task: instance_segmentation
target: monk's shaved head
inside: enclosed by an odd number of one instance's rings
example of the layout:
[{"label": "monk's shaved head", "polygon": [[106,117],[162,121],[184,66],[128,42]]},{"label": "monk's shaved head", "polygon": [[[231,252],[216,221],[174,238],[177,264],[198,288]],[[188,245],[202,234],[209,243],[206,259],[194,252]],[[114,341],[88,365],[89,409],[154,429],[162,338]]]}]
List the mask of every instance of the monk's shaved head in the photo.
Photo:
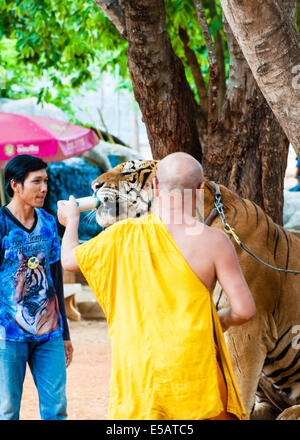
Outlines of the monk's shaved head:
[{"label": "monk's shaved head", "polygon": [[160,189],[172,190],[177,189],[181,191],[185,189],[195,189],[199,188],[204,179],[203,170],[201,164],[189,154],[182,152],[177,152],[169,155],[160,161],[156,173],[157,178]]}]

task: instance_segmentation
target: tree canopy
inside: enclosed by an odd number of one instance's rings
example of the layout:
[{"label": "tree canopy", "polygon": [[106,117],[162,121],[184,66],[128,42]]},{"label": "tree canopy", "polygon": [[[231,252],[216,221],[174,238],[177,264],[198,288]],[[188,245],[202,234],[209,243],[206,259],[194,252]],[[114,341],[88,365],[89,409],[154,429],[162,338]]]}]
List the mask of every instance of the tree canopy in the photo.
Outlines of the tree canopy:
[{"label": "tree canopy", "polygon": [[[239,194],[256,202],[280,224],[282,216],[283,196],[283,183],[289,142],[257,85],[249,66],[221,7],[224,0],[137,0],[130,2],[123,0],[15,0],[0,0],[0,96],[12,98],[37,95],[40,100],[54,103],[66,110],[70,110],[68,96],[83,85],[97,82],[102,71],[119,71],[123,86],[132,90],[140,107],[154,158],[159,158],[173,151],[185,150],[201,161],[208,177],[225,185]],[[298,5],[297,23],[299,31],[300,8],[298,2],[289,2]],[[267,0],[279,3],[285,0]],[[45,78],[45,85],[38,81]]]},{"label": "tree canopy", "polygon": [[[13,98],[35,93],[30,85],[37,79],[46,75],[59,94],[54,97],[47,88],[40,88],[39,98],[60,105],[60,96],[64,97],[70,88],[77,89],[89,80],[94,79],[96,70],[100,73],[109,69],[113,71],[117,68],[121,77],[125,80],[124,84],[130,89],[131,85],[127,65],[127,41],[121,37],[116,28],[104,14],[101,8],[92,0],[67,0],[63,2],[59,0],[0,0],[0,53],[1,77],[0,96]],[[174,50],[183,62],[187,78],[198,104],[200,90],[187,57],[188,48],[191,49],[201,69],[203,81],[207,88],[209,66],[206,47],[194,5],[193,0],[166,0],[167,27]],[[216,7],[211,7],[214,2],[204,1],[205,9],[210,30],[214,39],[218,33],[224,39],[227,75],[229,68],[229,58],[223,31],[220,4],[216,1]],[[20,85],[19,89],[11,86]]]},{"label": "tree canopy", "polygon": [[[117,68],[123,81],[122,85],[132,90],[127,64],[127,52],[128,44],[94,0],[67,0],[62,2],[58,0],[0,0],[0,96],[14,98],[36,95],[41,99],[66,108],[65,97],[69,95],[71,89],[77,89],[88,81],[97,79],[100,73],[109,69],[113,71]],[[173,48],[184,64],[187,79],[197,102],[205,104],[206,99],[204,87],[208,88],[209,76],[209,64],[207,50],[202,30],[199,23],[193,0],[165,0],[167,27]],[[221,37],[224,48],[224,73],[228,80],[229,68],[229,55],[222,22],[222,9],[219,1],[203,0],[203,5],[209,28],[214,42]],[[56,94],[51,93],[48,87],[41,87],[38,92],[33,86],[36,79],[46,76],[56,90]],[[300,4],[298,10],[298,30],[300,25]]]}]

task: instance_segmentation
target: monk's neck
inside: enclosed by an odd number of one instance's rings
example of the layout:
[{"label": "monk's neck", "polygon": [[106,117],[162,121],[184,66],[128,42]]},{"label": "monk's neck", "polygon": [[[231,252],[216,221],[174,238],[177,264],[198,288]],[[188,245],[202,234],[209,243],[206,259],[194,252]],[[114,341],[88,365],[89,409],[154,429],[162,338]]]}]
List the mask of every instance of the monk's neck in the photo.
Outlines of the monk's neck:
[{"label": "monk's neck", "polygon": [[187,206],[175,207],[171,207],[164,205],[159,206],[155,205],[154,212],[158,214],[162,221],[166,225],[181,226],[189,226],[195,223],[195,218],[193,215],[193,210]]}]

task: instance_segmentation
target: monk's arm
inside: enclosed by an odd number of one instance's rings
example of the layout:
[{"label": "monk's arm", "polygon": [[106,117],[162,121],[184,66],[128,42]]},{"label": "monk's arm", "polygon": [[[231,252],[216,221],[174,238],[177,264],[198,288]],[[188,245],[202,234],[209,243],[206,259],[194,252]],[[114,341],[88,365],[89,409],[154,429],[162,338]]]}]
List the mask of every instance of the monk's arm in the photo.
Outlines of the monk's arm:
[{"label": "monk's arm", "polygon": [[230,240],[224,233],[218,231],[216,247],[219,251],[215,258],[215,265],[216,275],[219,282],[228,298],[230,303],[230,307],[219,311],[218,313],[223,330],[224,332],[231,326],[239,325],[243,324],[252,318],[256,311],[255,303],[240,267],[237,255],[235,249]]},{"label": "monk's arm", "polygon": [[68,271],[75,272],[80,271],[80,269],[76,257],[75,252],[75,248],[79,245],[78,230],[80,213],[75,200],[71,195],[68,207],[61,201],[58,202],[58,209],[57,214],[59,222],[65,227],[65,231],[63,236],[61,250],[61,260],[63,268]]}]

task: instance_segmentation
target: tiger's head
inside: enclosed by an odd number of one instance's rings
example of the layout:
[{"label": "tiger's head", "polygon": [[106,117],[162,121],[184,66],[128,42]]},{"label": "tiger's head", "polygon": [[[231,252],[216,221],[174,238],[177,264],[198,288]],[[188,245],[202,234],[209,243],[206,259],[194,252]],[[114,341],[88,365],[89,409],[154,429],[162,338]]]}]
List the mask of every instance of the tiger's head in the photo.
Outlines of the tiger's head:
[{"label": "tiger's head", "polygon": [[134,159],[123,163],[102,175],[93,181],[92,186],[93,192],[97,196],[101,203],[96,212],[96,221],[101,227],[106,227],[120,220],[128,218],[139,217],[150,211],[152,202],[152,180],[155,176],[157,166],[159,161],[151,160],[138,160]]},{"label": "tiger's head", "polygon": [[47,279],[45,273],[45,255],[42,253],[38,254],[38,256],[24,257],[22,253],[19,250],[18,253],[19,264],[17,270],[14,276],[13,280],[15,291],[15,296],[16,302],[24,301],[24,298],[28,298],[32,296],[36,296],[41,295],[41,289],[46,294],[48,288],[48,284]]}]

